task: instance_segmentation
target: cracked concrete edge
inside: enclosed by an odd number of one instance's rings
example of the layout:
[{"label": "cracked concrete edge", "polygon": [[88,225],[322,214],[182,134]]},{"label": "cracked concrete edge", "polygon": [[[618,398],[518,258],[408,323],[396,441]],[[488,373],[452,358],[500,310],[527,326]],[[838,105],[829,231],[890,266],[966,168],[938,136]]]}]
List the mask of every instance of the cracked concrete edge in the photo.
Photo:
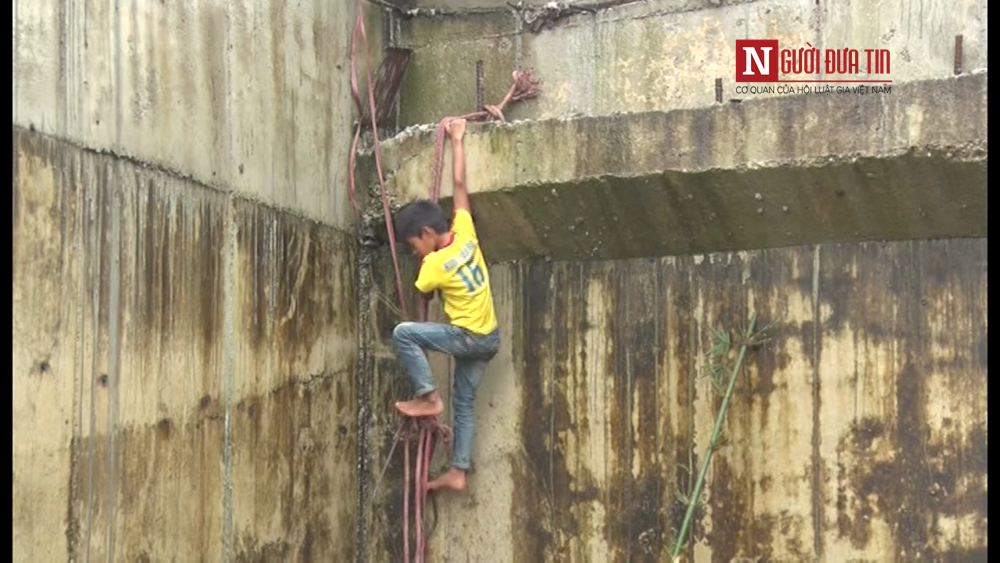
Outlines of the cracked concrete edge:
[{"label": "cracked concrete edge", "polygon": [[[894,85],[892,93],[858,99],[847,94],[795,95],[689,109],[519,121],[507,123],[470,124],[467,148],[471,162],[483,148],[490,158],[519,162],[518,166],[492,167],[488,177],[478,178],[474,165],[470,166],[469,187],[486,191],[587,179],[609,175],[620,177],[637,176],[664,171],[708,171],[718,169],[751,169],[781,166],[808,166],[830,161],[872,156],[894,157],[912,150],[950,150],[955,158],[985,158],[987,143],[986,105],[987,95],[987,71],[947,78]],[[423,194],[428,186],[433,155],[434,125],[411,126],[379,145],[388,191],[406,200]],[[547,150],[554,156],[533,159],[532,167],[525,164],[527,154],[544,155]],[[884,134],[870,135],[862,127],[886,128]],[[372,150],[368,147],[360,160],[372,160]],[[788,127],[797,120],[805,125]],[[845,124],[840,118],[856,121]]]}]

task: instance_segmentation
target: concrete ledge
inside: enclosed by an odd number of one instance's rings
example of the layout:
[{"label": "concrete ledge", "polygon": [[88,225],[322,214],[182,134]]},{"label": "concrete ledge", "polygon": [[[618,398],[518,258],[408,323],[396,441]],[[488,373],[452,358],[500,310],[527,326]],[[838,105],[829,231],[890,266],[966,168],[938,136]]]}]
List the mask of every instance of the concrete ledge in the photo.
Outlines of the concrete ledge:
[{"label": "concrete ledge", "polygon": [[[466,142],[469,184],[476,217],[489,257],[497,261],[544,255],[560,259],[613,258],[752,249],[836,241],[978,236],[986,235],[987,127],[987,73],[891,86],[890,94],[809,94],[731,103],[698,109],[472,126]],[[382,156],[390,190],[399,203],[427,195],[432,173],[433,128],[412,128],[382,145]],[[442,194],[450,194],[450,155],[447,151]]]}]

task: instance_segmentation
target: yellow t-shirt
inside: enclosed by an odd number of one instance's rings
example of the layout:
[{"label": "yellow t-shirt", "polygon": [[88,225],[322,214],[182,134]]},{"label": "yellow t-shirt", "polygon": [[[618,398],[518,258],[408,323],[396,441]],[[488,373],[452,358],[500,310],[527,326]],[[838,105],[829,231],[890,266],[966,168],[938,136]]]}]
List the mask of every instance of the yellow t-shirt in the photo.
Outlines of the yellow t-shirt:
[{"label": "yellow t-shirt", "polygon": [[440,289],[445,311],[452,324],[479,334],[488,334],[496,328],[497,324],[487,268],[480,248],[471,215],[466,210],[456,210],[452,226],[453,239],[449,245],[427,255],[424,259],[415,286],[424,294]]}]

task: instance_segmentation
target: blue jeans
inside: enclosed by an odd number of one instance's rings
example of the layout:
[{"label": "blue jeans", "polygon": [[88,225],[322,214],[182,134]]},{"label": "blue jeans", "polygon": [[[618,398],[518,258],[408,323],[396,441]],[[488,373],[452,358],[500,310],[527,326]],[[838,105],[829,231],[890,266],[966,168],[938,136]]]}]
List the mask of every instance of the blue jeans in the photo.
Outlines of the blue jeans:
[{"label": "blue jeans", "polygon": [[474,431],[474,415],[475,395],[482,376],[489,362],[498,351],[500,343],[499,328],[487,335],[480,335],[454,325],[438,323],[403,322],[396,326],[393,333],[399,359],[411,381],[416,395],[422,396],[436,389],[433,376],[424,349],[431,350],[454,356],[455,362],[452,395],[453,427],[454,434],[452,468],[469,469]]}]

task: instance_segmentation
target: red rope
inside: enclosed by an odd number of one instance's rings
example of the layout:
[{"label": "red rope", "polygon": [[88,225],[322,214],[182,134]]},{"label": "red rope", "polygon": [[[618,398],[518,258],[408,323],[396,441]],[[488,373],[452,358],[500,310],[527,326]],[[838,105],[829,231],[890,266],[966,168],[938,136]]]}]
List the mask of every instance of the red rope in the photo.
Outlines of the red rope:
[{"label": "red rope", "polygon": [[487,105],[484,109],[463,115],[446,117],[439,122],[435,132],[435,156],[433,164],[432,183],[430,190],[430,196],[433,202],[439,201],[444,157],[444,145],[448,122],[457,119],[464,119],[468,121],[484,121],[492,119],[505,121],[503,111],[511,101],[520,101],[536,97],[540,92],[540,82],[534,78],[532,71],[528,70],[515,70],[512,74],[513,82],[507,93],[501,102],[495,105]]},{"label": "red rope", "polygon": [[[405,563],[410,563],[409,536],[409,485],[410,475],[409,468],[410,466],[409,457],[410,436],[408,432],[405,439],[404,456],[404,476],[403,499],[404,508],[403,509],[403,529],[404,551]],[[400,423],[400,429],[408,421],[402,420]]]},{"label": "red rope", "polygon": [[424,460],[425,432],[421,431],[418,438],[416,466],[416,473],[417,477],[414,483],[416,547],[415,563],[422,563],[423,545],[423,528],[422,523],[424,495]]},{"label": "red rope", "polygon": [[[359,113],[363,114],[357,81],[356,58],[358,39],[359,33],[364,43],[364,47],[367,81],[367,89],[369,110],[374,141],[373,148],[375,156],[377,175],[380,188],[382,205],[391,249],[400,308],[405,317],[409,316],[408,309],[404,295],[396,248],[395,234],[382,171],[380,154],[375,101],[371,75],[371,66],[368,53],[368,44],[363,19],[361,0],[357,0],[356,8],[357,12],[356,24],[352,35],[351,56],[351,81],[352,95]],[[360,138],[361,126],[359,122],[350,156],[349,173],[350,178],[349,187],[349,196],[356,219],[359,218],[355,196],[355,165],[357,147]]]},{"label": "red rope", "polygon": [[[399,424],[394,441],[402,440],[404,444],[403,525],[404,563],[411,563],[410,540],[410,526],[411,454],[410,449],[411,441],[416,439],[416,454],[412,476],[414,525],[415,531],[415,549],[413,553],[413,563],[424,563],[429,548],[427,540],[426,515],[426,502],[429,483],[430,467],[437,443],[444,444],[446,457],[450,458],[452,434],[451,429],[438,421],[436,417],[424,417],[418,418],[404,417],[399,419]],[[385,462],[390,463],[391,458]]]}]

